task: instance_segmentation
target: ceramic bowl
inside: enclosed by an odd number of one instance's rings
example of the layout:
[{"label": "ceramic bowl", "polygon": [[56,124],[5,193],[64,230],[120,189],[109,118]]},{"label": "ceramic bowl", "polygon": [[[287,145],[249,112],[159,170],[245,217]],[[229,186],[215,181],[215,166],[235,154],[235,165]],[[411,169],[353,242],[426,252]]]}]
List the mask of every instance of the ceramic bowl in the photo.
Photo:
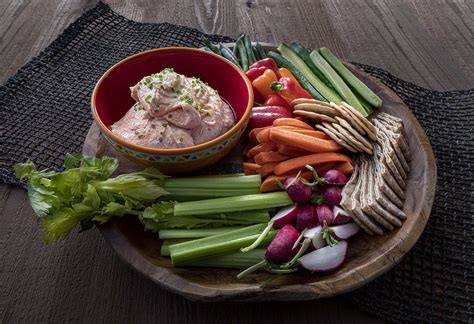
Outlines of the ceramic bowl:
[{"label": "ceramic bowl", "polygon": [[[198,49],[170,47],[150,50],[133,55],[117,63],[104,73],[95,86],[91,100],[92,113],[94,120],[107,140],[121,154],[133,161],[145,166],[155,166],[165,173],[174,174],[188,173],[209,166],[226,155],[235,146],[246,129],[254,99],[251,83],[240,69],[225,59],[215,54]],[[221,97],[228,102],[234,111],[236,119],[236,124],[226,132],[218,137],[208,142],[184,148],[172,148],[168,149],[147,147],[131,143],[113,133],[110,128],[112,124],[122,118],[135,102],[131,97],[129,88],[137,83],[145,76],[159,72],[167,67],[172,68],[178,73],[191,77],[198,77],[209,84],[209,86],[217,90]]]}]

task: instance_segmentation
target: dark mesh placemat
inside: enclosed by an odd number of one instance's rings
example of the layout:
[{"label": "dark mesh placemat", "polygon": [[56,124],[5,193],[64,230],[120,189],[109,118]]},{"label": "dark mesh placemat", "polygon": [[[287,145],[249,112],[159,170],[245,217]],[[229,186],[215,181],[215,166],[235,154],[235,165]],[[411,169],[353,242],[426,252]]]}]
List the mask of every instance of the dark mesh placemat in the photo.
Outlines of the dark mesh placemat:
[{"label": "dark mesh placemat", "polygon": [[[364,65],[358,66],[381,80],[395,91],[411,108],[429,136],[437,159],[438,171],[437,191],[431,217],[424,233],[419,241],[398,266],[382,277],[347,296],[357,304],[375,314],[394,322],[473,322],[473,234],[474,192],[472,183],[474,162],[474,90],[446,92],[431,91],[401,80],[380,69]],[[43,167],[60,168],[64,154],[71,152],[80,152],[83,141],[91,123],[89,107],[90,95],[96,81],[108,67],[129,55],[149,48],[168,46],[201,46],[200,38],[201,34],[198,30],[167,24],[147,24],[130,21],[114,13],[105,4],[99,4],[69,27],[62,35],[37,57],[25,66],[0,89],[0,179],[7,183],[17,183],[12,172],[12,164],[30,159]],[[209,36],[213,41],[232,41],[227,37]]]}]

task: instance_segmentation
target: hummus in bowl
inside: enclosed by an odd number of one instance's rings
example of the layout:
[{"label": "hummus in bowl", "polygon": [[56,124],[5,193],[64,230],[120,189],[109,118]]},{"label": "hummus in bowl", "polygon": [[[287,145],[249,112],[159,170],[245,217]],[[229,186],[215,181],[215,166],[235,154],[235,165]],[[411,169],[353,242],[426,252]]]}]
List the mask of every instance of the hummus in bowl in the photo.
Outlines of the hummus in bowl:
[{"label": "hummus in bowl", "polygon": [[171,68],[166,68],[160,72],[147,76],[130,89],[132,97],[136,102],[128,112],[118,121],[111,126],[112,132],[130,142],[143,146],[161,148],[175,148],[188,147],[210,141],[230,129],[235,123],[233,111],[225,101],[219,96],[218,92],[197,77],[188,77],[177,73]]},{"label": "hummus in bowl", "polygon": [[145,166],[155,166],[167,174],[183,174],[207,167],[226,155],[236,145],[246,129],[253,104],[253,96],[252,85],[242,70],[227,60],[215,54],[198,49],[170,47],[150,50],[133,55],[117,63],[104,73],[95,86],[91,100],[92,115],[103,136],[121,154],[133,161]]}]

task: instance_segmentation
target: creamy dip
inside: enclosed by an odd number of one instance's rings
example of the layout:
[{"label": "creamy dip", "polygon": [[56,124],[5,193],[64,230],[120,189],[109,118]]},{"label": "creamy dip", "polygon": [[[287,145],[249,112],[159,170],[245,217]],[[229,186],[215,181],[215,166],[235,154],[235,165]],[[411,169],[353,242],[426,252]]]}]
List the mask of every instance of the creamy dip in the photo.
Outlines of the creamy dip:
[{"label": "creamy dip", "polygon": [[131,88],[131,96],[136,102],[128,112],[118,121],[111,126],[112,132],[133,143],[144,146],[160,148],[178,148],[191,146],[209,141],[219,136],[232,127],[235,123],[233,112],[227,103],[222,100],[216,91],[198,78],[190,78],[174,72],[173,69],[167,68],[160,72],[144,78],[137,84]]}]

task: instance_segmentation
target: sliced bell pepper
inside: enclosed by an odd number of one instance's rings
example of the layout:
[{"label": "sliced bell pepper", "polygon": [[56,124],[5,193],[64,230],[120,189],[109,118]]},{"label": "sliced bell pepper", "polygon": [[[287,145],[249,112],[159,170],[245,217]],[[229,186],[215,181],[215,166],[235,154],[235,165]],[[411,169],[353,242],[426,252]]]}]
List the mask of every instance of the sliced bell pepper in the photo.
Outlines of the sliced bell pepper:
[{"label": "sliced bell pepper", "polygon": [[290,78],[286,77],[281,77],[278,82],[273,82],[271,85],[271,89],[281,96],[289,105],[295,99],[302,98],[306,98],[311,99],[312,97],[308,92]]},{"label": "sliced bell pepper", "polygon": [[282,97],[277,94],[273,93],[271,93],[267,98],[264,103],[264,106],[278,106],[288,108],[290,108],[290,106]]},{"label": "sliced bell pepper", "polygon": [[272,58],[266,58],[255,62],[250,68],[252,68],[265,67],[270,69],[274,72],[278,79],[281,77],[276,63]]},{"label": "sliced bell pepper", "polygon": [[262,97],[266,99],[271,93],[273,93],[272,87],[272,83],[277,82],[277,78],[273,70],[269,69],[267,69],[263,74],[254,80],[252,82],[253,87],[258,91],[258,93],[262,95]]}]

